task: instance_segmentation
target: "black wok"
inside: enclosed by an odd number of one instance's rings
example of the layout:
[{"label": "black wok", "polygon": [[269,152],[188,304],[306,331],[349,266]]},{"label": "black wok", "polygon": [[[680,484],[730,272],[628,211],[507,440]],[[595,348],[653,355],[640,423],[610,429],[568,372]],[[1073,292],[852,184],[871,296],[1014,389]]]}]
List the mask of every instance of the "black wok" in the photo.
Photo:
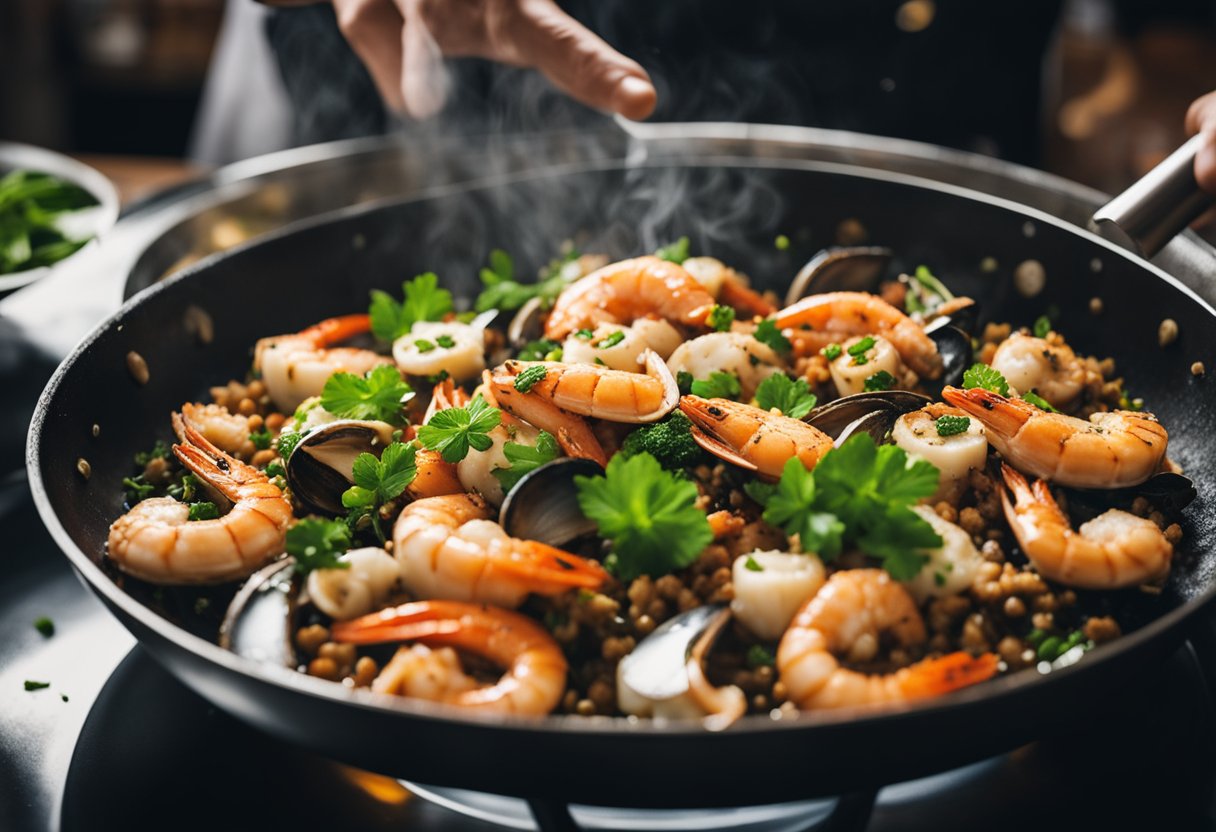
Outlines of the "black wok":
[{"label": "black wok", "polygon": [[[343,212],[204,262],[138,295],[85,339],[49,382],[31,426],[28,455],[31,485],[43,519],[86,583],[163,664],[213,703],[274,734],[367,769],[441,785],[600,805],[670,806],[759,804],[857,789],[910,778],[996,753],[1084,716],[1091,703],[1153,669],[1183,638],[1183,624],[1216,593],[1216,448],[1211,433],[1216,415],[1216,387],[1189,371],[1196,359],[1216,370],[1212,308],[1157,269],[1085,232],[1012,204],[916,179],[824,164],[761,164],[723,158],[718,165],[566,168]],[[1060,327],[1079,351],[1114,356],[1133,393],[1144,397],[1171,432],[1170,453],[1194,479],[1200,497],[1185,512],[1185,538],[1162,596],[1125,592],[1116,600],[1135,631],[1092,651],[1077,665],[1044,675],[1028,670],[915,707],[868,716],[808,712],[793,720],[751,717],[716,735],[690,725],[566,717],[477,719],[426,702],[380,700],[293,672],[240,659],[214,644],[216,616],[232,589],[212,591],[210,611],[199,611],[194,592],[156,591],[101,567],[108,524],[122,512],[121,478],[129,473],[133,453],[168,435],[167,413],[185,401],[205,398],[208,386],[245,373],[257,337],[296,329],[329,315],[363,310],[371,287],[397,291],[402,279],[433,268],[458,297],[470,298],[489,247],[508,248],[525,274],[549,259],[562,239],[577,237],[583,250],[625,257],[688,233],[695,250],[743,266],[760,284],[781,289],[815,249],[832,242],[843,220],[860,219],[871,242],[893,247],[907,268],[925,262],[958,291],[976,296],[996,319],[1028,322],[1054,305]],[[1042,262],[1049,280],[1039,297],[1025,299],[1010,288],[1013,268],[1028,257]],[[204,344],[186,322],[191,305],[213,318],[215,340]],[[129,350],[145,356],[151,379],[140,387],[126,368]],[[1166,316],[1178,322],[1179,338],[1165,350],[1158,345],[1157,326]],[[779,232],[794,241],[788,252],[772,245]],[[1093,296],[1104,301],[1100,316],[1088,311]],[[79,459],[88,460],[91,477],[77,473]]]}]

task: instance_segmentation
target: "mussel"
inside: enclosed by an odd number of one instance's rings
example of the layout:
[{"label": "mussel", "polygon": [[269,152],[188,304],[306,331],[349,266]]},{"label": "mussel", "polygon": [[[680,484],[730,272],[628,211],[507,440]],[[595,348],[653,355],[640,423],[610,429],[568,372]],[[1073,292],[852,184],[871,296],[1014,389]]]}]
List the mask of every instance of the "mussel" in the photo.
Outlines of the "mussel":
[{"label": "mussel", "polygon": [[[935,343],[943,364],[943,372],[938,379],[921,379],[922,383],[938,393],[945,385],[961,386],[964,372],[974,363],[974,353],[970,331],[956,326],[954,316],[945,315],[933,319],[925,328],[925,332]],[[972,304],[968,309],[976,306]]]},{"label": "mussel", "polygon": [[394,428],[387,423],[375,421],[337,420],[320,426],[304,436],[286,461],[285,472],[287,482],[294,496],[312,510],[330,514],[339,514],[345,512],[341,500],[342,493],[353,484],[353,466],[356,456],[365,452],[378,456],[385,446],[392,442]]},{"label": "mussel", "polygon": [[858,431],[869,433],[877,443],[884,442],[896,421],[903,414],[920,409],[933,402],[928,396],[901,390],[887,390],[861,393],[840,398],[815,408],[803,420],[832,437],[838,447]]},{"label": "mussel", "polygon": [[249,577],[230,603],[219,631],[219,645],[245,658],[285,667],[296,667],[297,661],[291,630],[294,617],[297,588],[294,578],[294,559],[289,557],[270,564]]},{"label": "mussel", "polygon": [[1171,515],[1177,515],[1198,496],[1192,479],[1179,473],[1163,472],[1154,475],[1141,484],[1125,488],[1108,490],[1088,489],[1069,489],[1069,506],[1098,513],[1112,507],[1128,509],[1136,497],[1146,497],[1154,508]]},{"label": "mussel", "polygon": [[596,533],[596,523],[585,517],[578,503],[574,476],[601,476],[604,470],[594,461],[578,458],[561,458],[545,464],[524,475],[506,495],[500,510],[500,524],[511,537],[537,541],[560,548],[575,540]]},{"label": "mussel", "polygon": [[873,292],[889,267],[894,255],[890,248],[876,247],[835,247],[822,250],[803,266],[789,287],[784,304],[788,306],[808,295],[839,291],[858,291]]}]

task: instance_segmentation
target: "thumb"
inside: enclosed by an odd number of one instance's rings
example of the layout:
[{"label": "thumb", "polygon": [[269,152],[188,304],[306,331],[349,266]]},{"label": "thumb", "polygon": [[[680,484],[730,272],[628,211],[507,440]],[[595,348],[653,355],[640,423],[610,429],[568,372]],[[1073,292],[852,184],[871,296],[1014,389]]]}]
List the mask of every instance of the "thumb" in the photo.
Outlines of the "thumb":
[{"label": "thumb", "polygon": [[1189,108],[1186,118],[1186,128],[1188,133],[1201,133],[1206,137],[1195,158],[1195,177],[1201,188],[1216,195],[1216,91],[1197,99]]}]

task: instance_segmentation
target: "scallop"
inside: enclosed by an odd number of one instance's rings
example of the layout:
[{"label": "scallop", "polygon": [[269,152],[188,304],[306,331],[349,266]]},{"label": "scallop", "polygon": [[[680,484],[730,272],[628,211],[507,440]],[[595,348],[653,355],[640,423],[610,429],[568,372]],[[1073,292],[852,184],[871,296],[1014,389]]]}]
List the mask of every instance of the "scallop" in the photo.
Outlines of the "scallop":
[{"label": "scallop", "polygon": [[794,554],[780,551],[757,551],[737,558],[732,567],[732,579],[735,597],[731,604],[731,610],[735,617],[762,640],[775,641],[780,638],[801,606],[821,588],[825,581],[825,568],[819,558],[813,555]]},{"label": "scallop", "polygon": [[470,453],[456,465],[458,478],[466,491],[474,491],[496,506],[503,502],[504,495],[501,484],[492,472],[500,468],[511,468],[511,463],[505,455],[504,446],[508,442],[534,447],[540,430],[521,422],[509,429],[501,424],[488,434],[493,444],[485,451]]},{"label": "scallop", "polygon": [[585,329],[568,335],[562,347],[562,361],[568,363],[597,364],[616,370],[631,372],[642,372],[641,357],[647,347],[645,340],[631,327],[616,324],[602,323],[589,333]]},{"label": "scallop", "polygon": [[446,372],[453,380],[460,381],[477,377],[485,368],[485,344],[483,327],[454,322],[419,322],[414,324],[410,332],[394,341],[392,352],[398,368],[409,375],[420,376],[435,376]]},{"label": "scallop", "polygon": [[[880,336],[856,336],[842,343],[843,348],[841,354],[830,362],[829,369],[839,395],[846,396],[864,392],[867,380],[882,370],[899,379],[903,372],[898,352],[888,340]],[[872,340],[872,346],[857,355],[850,354],[849,349],[861,343],[867,339]]]},{"label": "scallop", "polygon": [[396,560],[382,548],[366,547],[349,551],[340,556],[339,561],[347,565],[343,568],[319,569],[310,572],[307,581],[307,591],[314,604],[325,614],[337,621],[352,619],[373,611],[384,604],[398,584],[400,568]]},{"label": "scallop", "polygon": [[737,332],[716,332],[697,337],[680,345],[669,358],[667,363],[672,373],[686,372],[700,380],[708,379],[713,372],[726,372],[737,376],[741,387],[741,399],[746,401],[754,395],[756,387],[766,378],[780,371],[781,360],[771,348],[748,334]]},{"label": "scallop", "polygon": [[920,603],[930,598],[958,594],[970,587],[983,561],[983,557],[974,545],[969,534],[958,526],[940,517],[932,508],[923,505],[911,507],[915,512],[930,524],[943,541],[942,547],[925,551],[929,560],[914,578],[902,583]]},{"label": "scallop", "polygon": [[[898,446],[910,454],[926,460],[940,470],[939,493],[956,482],[965,480],[971,470],[981,470],[987,462],[988,445],[984,428],[978,420],[969,417],[960,410],[943,405],[934,405],[927,408],[904,414],[895,423],[891,436]],[[936,420],[945,414],[970,419],[965,431],[944,437],[938,431]]]}]

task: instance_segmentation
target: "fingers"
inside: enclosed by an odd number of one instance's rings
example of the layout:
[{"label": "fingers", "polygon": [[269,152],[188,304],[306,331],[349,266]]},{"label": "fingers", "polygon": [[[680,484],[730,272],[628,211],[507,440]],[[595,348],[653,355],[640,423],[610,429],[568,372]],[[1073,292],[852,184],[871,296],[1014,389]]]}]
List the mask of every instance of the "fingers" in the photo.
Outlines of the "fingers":
[{"label": "fingers", "polygon": [[657,93],[646,72],[639,64],[621,54],[592,32],[567,15],[550,0],[518,0],[514,2],[488,3],[499,12],[486,17],[488,58],[535,67],[560,89],[580,101],[599,110],[617,113],[632,119],[647,118],[653,111],[657,101]]},{"label": "fingers", "polygon": [[1216,91],[1197,99],[1189,108],[1186,118],[1186,128],[1189,133],[1202,133],[1205,139],[1196,156],[1194,167],[1196,179],[1201,188],[1216,195]]},{"label": "fingers", "polygon": [[405,110],[405,101],[402,90],[404,19],[391,0],[333,0],[339,28],[369,72],[387,106],[398,112]]},{"label": "fingers", "polygon": [[398,0],[398,8],[404,18],[404,26],[400,31],[402,56],[399,89],[403,99],[405,112],[413,118],[424,119],[434,115],[441,109],[446,98],[448,86],[448,77],[443,61],[443,54],[431,33],[421,8],[421,0]]}]

